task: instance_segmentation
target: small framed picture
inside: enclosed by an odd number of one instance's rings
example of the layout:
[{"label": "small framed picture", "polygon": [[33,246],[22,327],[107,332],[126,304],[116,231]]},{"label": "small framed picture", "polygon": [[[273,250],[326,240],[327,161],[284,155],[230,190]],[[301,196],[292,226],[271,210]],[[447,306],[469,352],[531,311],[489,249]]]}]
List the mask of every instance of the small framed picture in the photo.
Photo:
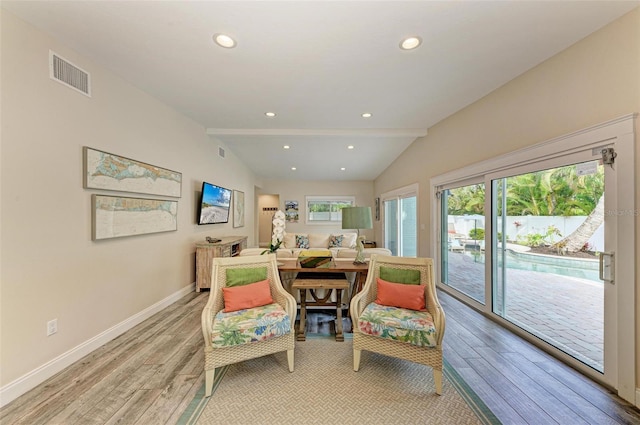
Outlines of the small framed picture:
[{"label": "small framed picture", "polygon": [[245,216],[245,201],[244,192],[236,190],[233,190],[233,227],[235,228],[244,226]]}]

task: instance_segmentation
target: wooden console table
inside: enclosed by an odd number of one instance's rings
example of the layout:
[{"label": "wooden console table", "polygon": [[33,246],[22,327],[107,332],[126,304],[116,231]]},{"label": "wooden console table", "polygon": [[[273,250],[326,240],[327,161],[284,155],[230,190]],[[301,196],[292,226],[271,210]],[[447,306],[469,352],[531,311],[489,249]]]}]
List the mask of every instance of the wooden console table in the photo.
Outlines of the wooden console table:
[{"label": "wooden console table", "polygon": [[[296,339],[303,342],[306,338],[306,306],[336,306],[336,341],[344,341],[342,322],[342,291],[349,289],[349,283],[344,279],[313,279],[295,279],[292,285],[292,290],[300,290],[300,321]],[[330,273],[342,273],[355,272],[356,276],[352,290],[352,296],[360,290],[365,283],[369,264],[353,264],[352,259],[338,260],[333,259],[328,265],[315,268],[302,268],[296,258],[288,259],[278,259],[280,272],[293,272],[304,273],[308,275]],[[327,293],[323,298],[316,297],[315,289],[326,289]],[[329,301],[331,294],[335,288],[337,298],[335,303]],[[307,302],[306,297],[308,289],[315,301]]]},{"label": "wooden console table", "polygon": [[239,255],[241,251],[247,247],[247,236],[232,236],[230,237],[221,237],[219,242],[211,243],[205,242],[196,244],[196,292],[200,292],[202,288],[210,288],[211,283],[212,263],[213,258],[218,257],[231,257]]}]

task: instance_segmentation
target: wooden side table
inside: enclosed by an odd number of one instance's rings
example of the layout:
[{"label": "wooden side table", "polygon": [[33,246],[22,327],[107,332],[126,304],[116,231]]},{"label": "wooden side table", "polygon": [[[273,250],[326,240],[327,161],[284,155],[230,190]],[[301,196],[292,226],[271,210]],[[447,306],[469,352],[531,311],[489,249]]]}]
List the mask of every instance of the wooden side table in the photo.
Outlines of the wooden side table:
[{"label": "wooden side table", "polygon": [[[300,294],[300,322],[296,337],[297,341],[306,341],[306,306],[336,306],[336,341],[344,341],[342,321],[342,292],[350,287],[347,279],[296,279],[292,285],[293,290],[299,290]],[[316,295],[315,289],[326,289],[327,293],[321,298]],[[336,303],[329,300],[334,289],[336,292]],[[315,301],[307,302],[307,290],[308,290]]]}]

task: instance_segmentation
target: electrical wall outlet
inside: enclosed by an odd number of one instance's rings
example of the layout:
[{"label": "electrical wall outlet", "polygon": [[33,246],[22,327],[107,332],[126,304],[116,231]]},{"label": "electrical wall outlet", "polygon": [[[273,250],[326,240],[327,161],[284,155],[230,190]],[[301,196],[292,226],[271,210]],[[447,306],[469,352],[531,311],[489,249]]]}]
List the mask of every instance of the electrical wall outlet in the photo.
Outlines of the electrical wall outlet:
[{"label": "electrical wall outlet", "polygon": [[56,333],[57,331],[57,319],[54,319],[47,322],[47,336],[50,336]]}]

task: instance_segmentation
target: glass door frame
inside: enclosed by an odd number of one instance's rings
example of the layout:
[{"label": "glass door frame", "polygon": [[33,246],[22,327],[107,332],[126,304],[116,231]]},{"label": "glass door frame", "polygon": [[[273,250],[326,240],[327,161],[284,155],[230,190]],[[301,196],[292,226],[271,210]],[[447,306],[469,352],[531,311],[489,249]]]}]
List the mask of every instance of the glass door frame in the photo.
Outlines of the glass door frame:
[{"label": "glass door frame", "polygon": [[[381,214],[382,228],[381,230],[382,234],[382,243],[385,248],[387,247],[386,211],[386,202],[393,200],[397,201],[398,211],[400,211],[401,201],[403,198],[416,197],[416,218],[419,217],[419,202],[418,191],[419,185],[416,183],[398,189],[381,194],[380,198],[381,206],[380,210]],[[402,237],[400,220],[399,219],[397,224],[398,244],[398,252],[402,252],[402,244],[401,237]],[[419,232],[416,225],[416,245],[415,249],[417,254],[419,251]]]},{"label": "glass door frame", "polygon": [[[442,219],[445,212],[443,200],[447,190],[450,190],[477,185],[483,185],[486,194],[486,187],[484,187],[484,178],[473,178],[455,182],[455,183],[441,188],[439,198],[439,212],[438,217],[441,226],[439,231],[441,235],[446,235],[447,241],[448,244],[448,220],[449,216],[447,211],[447,223]],[[449,254],[448,246],[442,243],[438,252],[438,272],[437,276],[443,276],[439,268],[444,267],[444,260],[445,254],[449,260]],[[461,291],[459,291],[465,302],[484,306],[484,302],[473,297]],[[490,295],[485,286],[484,301]],[[455,285],[451,285],[449,281],[446,285],[456,290]],[[440,278],[439,283],[445,284]],[[449,266],[447,260],[447,270],[448,271]]]},{"label": "glass door frame", "polygon": [[[579,163],[601,160],[601,148],[610,146],[606,141],[596,146],[586,146],[581,150],[547,159],[542,159],[494,173],[486,173],[486,179],[490,185],[502,179],[571,165]],[[618,288],[610,284],[604,284],[605,298],[605,315],[603,319],[606,324],[604,345],[603,349],[605,353],[604,375],[596,375],[602,383],[613,387],[616,380],[617,368],[615,362],[617,323],[614,312],[615,307],[611,300],[616,298],[615,292]],[[485,251],[485,258],[491,269],[490,278],[494,281],[490,284],[492,312],[502,319],[512,324],[508,319],[496,312],[496,304],[497,294],[492,291],[498,277],[498,261],[494,261],[493,255],[497,253],[497,241],[491,236],[495,233],[505,231],[499,228],[494,231],[493,227],[497,220],[492,214],[496,206],[491,204],[492,196],[488,196],[484,206],[490,205],[488,210],[489,222],[486,226],[486,244],[492,248]],[[613,217],[605,220],[606,232],[610,233],[605,243],[605,247],[615,246],[615,233],[611,221],[615,222],[617,217]],[[573,366],[581,368],[586,365],[570,354],[558,349],[554,354],[561,356],[565,361]],[[604,165],[605,179],[607,188],[615,188],[615,174],[608,165]],[[615,208],[611,197],[615,197],[615,191],[605,190],[605,207]],[[496,189],[492,187],[491,194],[496,193]],[[503,296],[503,303],[509,297]],[[504,257],[501,264],[506,264]],[[530,333],[536,333],[531,328]],[[504,306],[497,306],[498,310]],[[503,267],[502,272],[506,271]]]},{"label": "glass door frame", "polygon": [[[619,396],[632,403],[636,404],[636,326],[635,223],[638,212],[635,208],[635,161],[634,157],[635,121],[637,114],[633,114],[516,151],[432,178],[430,182],[432,223],[430,239],[431,251],[436,258],[435,265],[437,287],[462,299],[474,308],[491,317],[510,330],[542,348],[594,379],[617,390]],[[485,285],[486,303],[482,304],[473,301],[441,282],[441,255],[442,237],[441,210],[438,196],[443,189],[464,185],[466,181],[484,180],[486,189],[491,187],[489,176],[511,169],[542,161],[548,161],[587,149],[597,149],[606,145],[613,146],[617,154],[614,165],[615,173],[611,173],[615,190],[607,192],[605,213],[615,215],[615,228],[606,231],[615,233],[615,299],[604,301],[612,304],[605,307],[614,314],[606,319],[613,332],[613,340],[608,340],[605,331],[605,344],[609,344],[605,361],[606,381],[603,375],[566,354],[546,344],[493,313],[491,284],[492,274],[492,250],[486,249]],[[492,246],[491,217],[486,218],[485,246]],[[491,211],[491,196],[485,199],[485,213]]]}]

